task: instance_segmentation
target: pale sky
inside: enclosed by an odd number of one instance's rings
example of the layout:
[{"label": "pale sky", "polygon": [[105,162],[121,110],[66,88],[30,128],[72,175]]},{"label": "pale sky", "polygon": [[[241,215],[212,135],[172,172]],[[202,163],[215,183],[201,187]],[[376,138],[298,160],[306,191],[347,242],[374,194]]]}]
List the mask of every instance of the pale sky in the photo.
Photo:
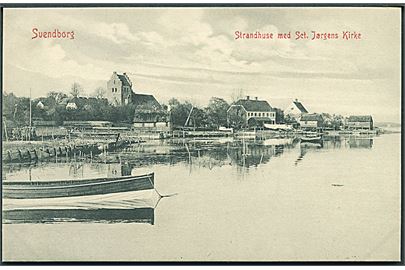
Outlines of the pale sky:
[{"label": "pale sky", "polygon": [[[211,96],[221,97],[230,102],[233,95],[242,90],[244,94],[268,100],[273,107],[285,108],[294,98],[298,98],[310,112],[326,112],[346,115],[355,114],[371,114],[376,121],[387,121],[400,122],[400,80],[401,76],[400,55],[400,9],[389,8],[151,8],[85,8],[37,9],[4,9],[4,50],[4,91],[14,93],[18,96],[28,96],[30,87],[34,97],[43,96],[52,89],[68,93],[71,84],[76,81],[83,86],[86,95],[90,95],[99,86],[105,86],[113,71],[126,72],[133,82],[135,92],[153,94],[163,104],[173,97],[183,100],[187,99],[204,107]],[[344,30],[360,32],[363,38],[359,40],[295,40],[295,31],[310,31],[337,33],[341,36]],[[292,40],[269,40],[235,39],[235,31],[250,32],[291,32]],[[32,28],[37,28],[41,31],[74,31],[75,39],[32,39]]]}]

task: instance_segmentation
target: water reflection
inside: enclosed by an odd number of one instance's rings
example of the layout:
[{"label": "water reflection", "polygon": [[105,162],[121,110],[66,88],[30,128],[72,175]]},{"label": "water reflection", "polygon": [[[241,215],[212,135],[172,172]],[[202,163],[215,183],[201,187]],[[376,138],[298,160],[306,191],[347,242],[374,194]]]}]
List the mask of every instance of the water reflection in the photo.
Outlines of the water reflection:
[{"label": "water reflection", "polygon": [[155,208],[135,208],[133,209],[25,209],[9,210],[3,211],[3,224],[34,223],[48,223],[71,222],[98,223],[147,223],[153,225],[155,224]]},{"label": "water reflection", "polygon": [[335,149],[371,149],[373,145],[373,137],[355,137],[332,136],[322,138],[322,140],[315,143],[309,142],[300,142],[300,138],[284,138],[261,140],[222,140],[192,140],[180,139],[164,141],[153,141],[148,143],[132,146],[120,152],[111,153],[94,158],[92,162],[75,161],[67,160],[66,163],[69,169],[67,175],[62,161],[58,163],[41,163],[32,165],[12,164],[3,165],[3,180],[25,170],[25,179],[31,176],[33,168],[47,168],[42,173],[41,177],[49,179],[48,170],[52,168],[51,174],[56,174],[73,179],[103,175],[107,177],[125,176],[133,174],[137,168],[146,167],[156,164],[162,164],[175,165],[179,163],[184,163],[195,166],[211,169],[224,166],[253,167],[268,163],[274,158],[279,157],[288,152],[299,150],[299,155],[295,164],[303,160],[307,152],[328,151]]},{"label": "water reflection", "polygon": [[[317,143],[301,142],[299,138],[278,138],[262,140],[236,140],[227,138],[227,140],[186,140],[182,139],[161,141],[154,141],[129,147],[123,151],[111,153],[94,158],[91,162],[80,160],[63,160],[53,163],[39,163],[31,165],[15,164],[3,165],[3,181],[29,180],[72,179],[94,178],[102,176],[110,178],[121,176],[138,175],[141,168],[148,168],[152,165],[159,164],[189,166],[191,174],[193,168],[197,167],[211,170],[217,167],[228,166],[237,168],[238,174],[243,176],[250,167],[259,167],[285,155],[297,156],[293,164],[298,167],[308,154],[331,151],[335,149],[347,149],[351,151],[357,149],[371,149],[373,145],[373,137],[337,137],[325,137]],[[161,198],[154,189],[153,197],[133,194],[125,198],[119,198],[107,202],[101,201],[91,207],[75,204],[73,208],[62,207],[54,208],[28,208],[23,209],[3,208],[3,223],[44,223],[67,222],[111,223],[138,223],[155,224],[155,210]]]},{"label": "water reflection", "polygon": [[350,148],[362,148],[371,149],[373,145],[373,139],[371,138],[363,138],[359,139],[351,138],[349,140],[349,144]]}]

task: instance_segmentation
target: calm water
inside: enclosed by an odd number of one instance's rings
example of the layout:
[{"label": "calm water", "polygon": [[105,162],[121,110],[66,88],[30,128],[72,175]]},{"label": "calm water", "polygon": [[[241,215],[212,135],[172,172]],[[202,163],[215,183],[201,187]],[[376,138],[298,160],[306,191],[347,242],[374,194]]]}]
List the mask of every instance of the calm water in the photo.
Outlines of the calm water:
[{"label": "calm water", "polygon": [[12,166],[3,168],[3,181],[54,179],[76,179],[92,177],[141,174],[151,171],[155,172],[155,187],[160,194],[178,194],[141,207],[120,211],[109,211],[99,210],[84,214],[74,210],[65,212],[57,211],[25,213],[29,221],[10,222],[20,224],[3,224],[3,255],[5,260],[123,260],[127,261],[146,260],[327,260],[398,260],[400,239],[400,134],[388,134],[372,138],[328,138],[321,144],[303,144],[291,139],[271,139],[262,141],[204,140],[180,140],[168,142],[157,142],[134,146],[120,153],[111,153],[98,159],[107,163],[62,160],[52,164],[41,164],[32,167]]}]

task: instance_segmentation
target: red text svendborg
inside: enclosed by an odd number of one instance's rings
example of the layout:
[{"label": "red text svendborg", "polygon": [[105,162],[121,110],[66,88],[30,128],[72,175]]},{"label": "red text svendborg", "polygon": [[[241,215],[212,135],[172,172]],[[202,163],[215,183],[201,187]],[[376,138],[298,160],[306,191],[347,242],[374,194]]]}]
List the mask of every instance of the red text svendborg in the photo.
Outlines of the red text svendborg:
[{"label": "red text svendborg", "polygon": [[39,31],[38,28],[33,28],[32,31],[32,39],[40,38],[43,39],[73,39],[75,38],[74,31],[59,31],[59,29],[55,29],[54,31]]}]

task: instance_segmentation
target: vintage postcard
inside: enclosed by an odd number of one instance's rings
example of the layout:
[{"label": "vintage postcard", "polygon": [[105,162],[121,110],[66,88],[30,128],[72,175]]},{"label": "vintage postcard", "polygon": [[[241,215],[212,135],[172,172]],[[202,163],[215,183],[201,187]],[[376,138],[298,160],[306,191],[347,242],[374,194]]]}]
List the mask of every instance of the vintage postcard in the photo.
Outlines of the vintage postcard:
[{"label": "vintage postcard", "polygon": [[393,6],[299,6],[172,6],[93,6],[3,7],[2,14],[2,262],[397,262],[401,262],[401,46],[402,8]]}]

